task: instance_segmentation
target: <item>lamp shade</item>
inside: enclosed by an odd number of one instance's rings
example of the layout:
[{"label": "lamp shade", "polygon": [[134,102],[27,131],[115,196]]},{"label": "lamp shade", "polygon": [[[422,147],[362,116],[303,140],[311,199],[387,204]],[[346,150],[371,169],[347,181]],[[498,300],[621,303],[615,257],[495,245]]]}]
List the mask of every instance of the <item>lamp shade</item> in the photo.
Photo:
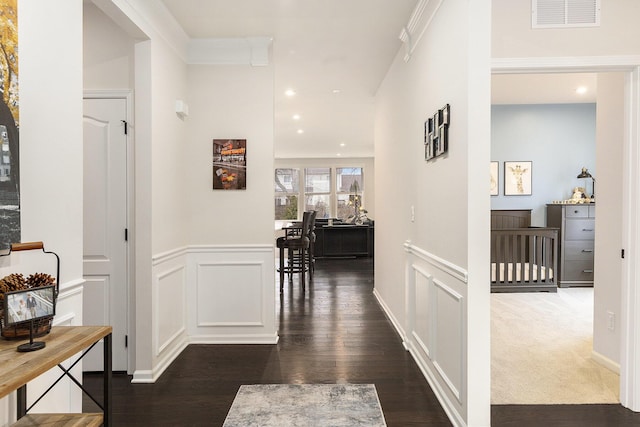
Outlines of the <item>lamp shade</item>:
[{"label": "lamp shade", "polygon": [[581,173],[576,177],[579,178],[593,178],[591,174],[588,172],[587,168],[583,167]]}]

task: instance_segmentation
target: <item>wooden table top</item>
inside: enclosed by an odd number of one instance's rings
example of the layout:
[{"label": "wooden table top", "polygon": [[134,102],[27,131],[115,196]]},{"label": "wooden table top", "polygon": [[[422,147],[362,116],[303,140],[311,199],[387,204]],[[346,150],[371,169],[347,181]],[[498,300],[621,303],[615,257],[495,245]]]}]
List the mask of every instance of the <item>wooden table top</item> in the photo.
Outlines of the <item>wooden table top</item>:
[{"label": "wooden table top", "polygon": [[34,339],[34,341],[41,341],[46,343],[46,347],[37,351],[21,353],[17,351],[17,346],[23,344],[26,340],[10,340],[0,339],[0,399],[67,359],[80,352],[106,336],[112,333],[112,326],[54,326],[48,335]]}]

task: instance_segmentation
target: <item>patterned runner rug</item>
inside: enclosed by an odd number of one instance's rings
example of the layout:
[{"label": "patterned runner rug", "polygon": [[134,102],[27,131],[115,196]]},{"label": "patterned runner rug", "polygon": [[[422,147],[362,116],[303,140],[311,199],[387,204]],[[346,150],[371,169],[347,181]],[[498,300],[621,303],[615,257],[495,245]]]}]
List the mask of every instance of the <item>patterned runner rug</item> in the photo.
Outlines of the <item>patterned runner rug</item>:
[{"label": "patterned runner rug", "polygon": [[385,427],[386,425],[374,384],[268,384],[266,385],[241,385],[224,423],[223,427],[281,427],[285,426],[298,427],[355,427],[359,426],[374,427]]}]

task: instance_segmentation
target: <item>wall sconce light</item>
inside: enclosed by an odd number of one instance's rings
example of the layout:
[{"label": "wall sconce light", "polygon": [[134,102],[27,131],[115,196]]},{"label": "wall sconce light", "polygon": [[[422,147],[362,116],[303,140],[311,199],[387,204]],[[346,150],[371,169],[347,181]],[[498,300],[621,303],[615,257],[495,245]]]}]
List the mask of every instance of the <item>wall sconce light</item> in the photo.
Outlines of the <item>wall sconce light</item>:
[{"label": "wall sconce light", "polygon": [[186,118],[189,114],[189,110],[188,106],[184,101],[180,100],[176,100],[175,111],[178,117],[182,119]]},{"label": "wall sconce light", "polygon": [[[595,199],[595,178],[589,173],[587,168],[583,167],[581,172],[577,177],[577,178],[582,179],[589,179],[589,177],[592,181],[592,194],[591,199]],[[586,190],[586,184],[585,186],[585,192]]]}]

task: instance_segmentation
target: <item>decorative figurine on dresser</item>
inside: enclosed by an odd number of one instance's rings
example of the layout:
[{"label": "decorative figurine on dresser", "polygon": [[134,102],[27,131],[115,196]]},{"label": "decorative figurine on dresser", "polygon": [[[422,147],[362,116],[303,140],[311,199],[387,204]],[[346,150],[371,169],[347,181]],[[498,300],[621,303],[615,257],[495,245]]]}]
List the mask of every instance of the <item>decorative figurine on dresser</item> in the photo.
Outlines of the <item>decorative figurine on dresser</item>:
[{"label": "decorative figurine on dresser", "polygon": [[595,225],[595,214],[596,210],[595,203],[573,204],[569,203],[547,204],[547,227],[559,227],[559,244],[558,283],[560,287],[583,286],[593,286],[594,276],[594,247]]}]

